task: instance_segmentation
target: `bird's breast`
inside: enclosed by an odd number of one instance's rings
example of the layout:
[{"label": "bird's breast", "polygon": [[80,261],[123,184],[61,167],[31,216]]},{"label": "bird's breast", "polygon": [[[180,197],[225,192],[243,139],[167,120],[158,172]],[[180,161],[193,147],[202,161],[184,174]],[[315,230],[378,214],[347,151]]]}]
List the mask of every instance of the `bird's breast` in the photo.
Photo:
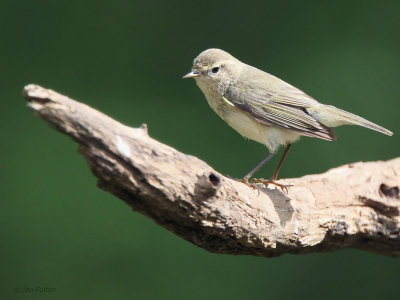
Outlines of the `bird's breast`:
[{"label": "bird's breast", "polygon": [[278,150],[279,146],[291,143],[298,139],[300,135],[299,133],[276,126],[268,125],[258,121],[247,113],[230,104],[224,98],[217,101],[208,101],[210,105],[222,119],[240,134],[245,137],[267,146],[267,147],[271,152]]}]

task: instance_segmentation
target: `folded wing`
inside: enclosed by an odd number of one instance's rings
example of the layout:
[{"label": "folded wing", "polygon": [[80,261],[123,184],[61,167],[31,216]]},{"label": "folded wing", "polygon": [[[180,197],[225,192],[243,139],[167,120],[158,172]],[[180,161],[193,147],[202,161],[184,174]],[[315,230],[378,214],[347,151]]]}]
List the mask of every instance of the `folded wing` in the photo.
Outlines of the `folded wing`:
[{"label": "folded wing", "polygon": [[249,85],[239,90],[236,86],[232,85],[224,92],[224,97],[235,106],[251,116],[261,123],[269,125],[273,125],[298,132],[302,135],[319,138],[327,140],[334,140],[335,136],[333,130],[319,122],[307,113],[306,107],[315,103],[316,101],[299,90],[291,86],[287,85],[288,92],[283,93],[267,91],[257,87],[257,83],[253,85]]}]

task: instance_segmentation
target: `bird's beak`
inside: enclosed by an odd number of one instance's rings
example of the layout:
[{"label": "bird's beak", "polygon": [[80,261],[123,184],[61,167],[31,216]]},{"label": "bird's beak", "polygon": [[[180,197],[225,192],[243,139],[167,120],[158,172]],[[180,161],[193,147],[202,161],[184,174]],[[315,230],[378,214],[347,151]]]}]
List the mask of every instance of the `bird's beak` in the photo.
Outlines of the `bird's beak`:
[{"label": "bird's beak", "polygon": [[189,78],[193,78],[201,76],[200,75],[200,74],[194,71],[192,71],[190,72],[184,76],[183,75],[183,79]]}]

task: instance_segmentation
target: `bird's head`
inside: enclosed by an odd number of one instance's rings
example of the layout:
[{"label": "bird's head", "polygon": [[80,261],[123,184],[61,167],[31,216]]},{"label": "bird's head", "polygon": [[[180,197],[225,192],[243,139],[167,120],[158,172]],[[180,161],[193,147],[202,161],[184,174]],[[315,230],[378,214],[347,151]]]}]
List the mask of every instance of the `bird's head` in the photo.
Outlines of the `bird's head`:
[{"label": "bird's head", "polygon": [[213,48],[204,51],[195,58],[191,72],[182,77],[185,78],[194,78],[201,88],[205,86],[212,89],[217,87],[220,88],[229,84],[235,80],[241,69],[241,62],[223,50]]}]

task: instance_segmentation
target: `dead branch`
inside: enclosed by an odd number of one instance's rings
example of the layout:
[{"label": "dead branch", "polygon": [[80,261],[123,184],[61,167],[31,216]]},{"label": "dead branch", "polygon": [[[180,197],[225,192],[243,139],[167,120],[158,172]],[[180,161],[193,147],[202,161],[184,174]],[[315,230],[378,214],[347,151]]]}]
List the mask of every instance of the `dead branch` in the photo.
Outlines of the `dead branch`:
[{"label": "dead branch", "polygon": [[222,175],[197,158],[180,152],[149,137],[146,125],[136,128],[130,128],[87,106],[55,92],[36,85],[29,85],[24,88],[24,96],[28,101],[28,106],[55,128],[73,138],[79,145],[79,152],[86,158],[93,173],[98,179],[98,186],[122,199],[135,210],[150,217],[157,223],[196,245],[215,253],[246,254],[260,256],[277,256],[287,253],[306,253],[318,251],[330,251],[343,248],[360,248],[394,256],[400,256],[399,212],[400,204],[399,186],[400,180],[400,157],[384,162],[359,162],[335,168],[322,174],[305,176],[300,178],[281,180],[281,182],[292,185],[287,196],[278,189],[263,189],[259,192]]}]

